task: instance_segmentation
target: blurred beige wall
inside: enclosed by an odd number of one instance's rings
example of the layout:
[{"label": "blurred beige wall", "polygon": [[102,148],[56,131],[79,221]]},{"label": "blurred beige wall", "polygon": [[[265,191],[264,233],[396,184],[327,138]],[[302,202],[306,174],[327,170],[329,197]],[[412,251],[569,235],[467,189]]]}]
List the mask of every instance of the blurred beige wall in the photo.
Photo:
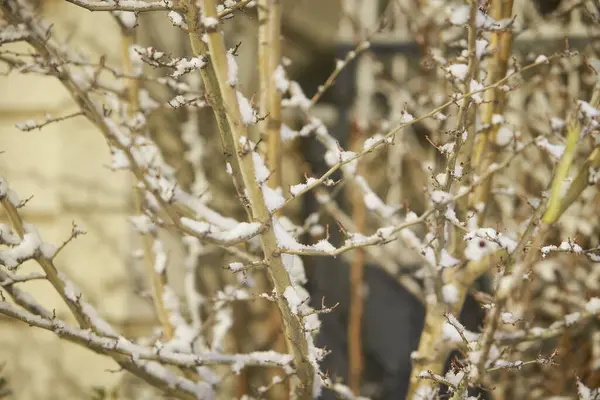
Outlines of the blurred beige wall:
[{"label": "blurred beige wall", "polygon": [[[80,288],[87,298],[107,320],[118,326],[131,325],[132,297],[127,262],[131,236],[125,216],[129,214],[129,179],[126,173],[115,173],[106,168],[110,161],[108,148],[102,135],[82,117],[48,125],[41,130],[23,132],[15,128],[16,123],[30,119],[41,121],[46,113],[56,117],[74,112],[76,107],[57,79],[16,73],[0,77],[0,159],[0,172],[22,199],[34,196],[23,210],[25,220],[36,225],[43,240],[58,246],[70,235],[73,220],[89,233],[76,239],[57,257],[56,264],[60,271],[65,272]],[[118,367],[107,357],[98,356],[83,348],[59,339],[56,335],[0,317],[0,364],[6,362],[5,374],[16,399],[72,399],[89,398],[92,386],[113,386],[122,374],[107,371]],[[118,63],[119,31],[111,16],[104,13],[90,13],[61,1],[46,3],[44,13],[53,24],[52,33],[71,42],[73,46],[90,54],[106,54],[113,64]],[[19,286],[29,292],[48,309],[56,309],[58,316],[72,321],[66,308],[49,284],[41,281]],[[20,274],[41,270],[35,263],[27,263],[18,270]],[[31,51],[23,43],[2,47],[21,52]],[[6,216],[0,212],[0,220],[6,224]]]}]

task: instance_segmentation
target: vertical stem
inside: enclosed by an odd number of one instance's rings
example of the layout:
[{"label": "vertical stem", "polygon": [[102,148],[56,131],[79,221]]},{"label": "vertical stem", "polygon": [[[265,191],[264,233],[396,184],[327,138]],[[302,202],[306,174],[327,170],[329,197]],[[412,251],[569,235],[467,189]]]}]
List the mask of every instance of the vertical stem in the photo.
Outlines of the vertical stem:
[{"label": "vertical stem", "polygon": [[[349,365],[348,383],[354,395],[359,395],[363,370],[362,335],[362,318],[364,310],[363,293],[363,282],[365,254],[363,249],[359,249],[354,252],[354,258],[350,268],[349,286],[350,294],[349,317],[347,332]],[[373,98],[375,91],[375,84],[374,75],[375,61],[367,54],[363,54],[358,60],[356,72],[356,78],[357,94],[355,102],[355,120],[352,131],[349,136],[350,147],[359,151],[362,147],[362,142],[373,118]],[[374,25],[377,21],[378,7],[378,1],[346,1],[346,9],[352,12],[358,22],[360,28]],[[351,201],[355,226],[359,232],[364,232],[366,213],[362,192],[350,184],[348,196]],[[350,24],[346,25],[343,20],[340,29],[340,35],[347,36],[346,40],[350,39],[352,34],[358,33]]]},{"label": "vertical stem", "polygon": [[[149,234],[140,234],[144,255],[144,262],[147,276],[149,278],[153,302],[157,317],[163,329],[163,333],[166,340],[171,340],[174,335],[174,330],[169,320],[169,316],[164,304],[163,298],[164,288],[167,283],[166,270],[159,274],[155,270],[154,266],[155,262],[155,257],[153,253],[153,248],[154,238]],[[129,76],[134,76],[136,72],[131,59],[130,51],[136,40],[136,35],[135,30],[125,27],[121,27],[121,34],[122,67],[125,74]],[[139,109],[139,92],[140,88],[139,79],[131,78],[126,80],[126,86],[128,101],[128,116],[132,118]],[[143,215],[143,207],[144,189],[135,188],[133,193],[134,197],[134,206],[137,215]]]},{"label": "vertical stem", "polygon": [[[281,62],[281,7],[280,0],[259,0],[258,16],[259,22],[259,41],[258,45],[259,59],[259,87],[260,115],[267,118],[262,123],[260,137],[265,137],[266,132],[267,151],[266,159],[271,171],[268,185],[272,188],[282,187],[282,174],[281,123],[281,95],[274,81],[275,71]],[[275,307],[269,307],[268,313],[269,327],[274,333],[275,340],[274,349],[280,352],[286,352],[290,346],[282,332],[282,321]],[[283,400],[288,397],[289,391],[289,380],[283,385],[272,388],[272,397]],[[272,370],[268,377],[273,378],[275,374]]]},{"label": "vertical stem", "polygon": [[[360,395],[361,378],[364,366],[364,359],[362,351],[362,319],[364,311],[364,284],[365,252],[362,247],[354,251],[354,256],[350,271],[350,296],[348,333],[349,375],[349,387],[356,396]],[[365,227],[366,213],[364,201],[363,197],[360,191],[354,191],[353,202],[353,217],[356,228],[358,232],[364,232]],[[363,138],[359,129],[354,130],[353,144],[354,150],[362,148]]]},{"label": "vertical stem", "polygon": [[[362,334],[362,318],[364,310],[363,293],[363,282],[365,254],[363,249],[359,249],[354,252],[353,262],[350,267],[349,286],[350,297],[348,326],[347,331],[349,365],[348,383],[353,393],[358,396],[360,394],[361,378],[363,371]],[[362,148],[363,132],[367,131],[373,116],[373,96],[375,92],[374,69],[374,61],[368,54],[363,54],[358,60],[356,72],[356,85],[357,93],[355,102],[354,121],[349,137],[350,147],[358,150]],[[352,14],[359,24],[360,28],[374,25],[377,20],[378,2],[368,1],[345,0],[344,9]],[[363,232],[366,218],[364,199],[359,189],[350,184],[348,196],[351,201],[355,226],[359,232]],[[345,17],[341,20],[339,33],[342,39],[349,42],[358,32]]]},{"label": "vertical stem", "polygon": [[[475,142],[476,132],[476,126],[475,122],[478,106],[474,103],[470,97],[466,96],[459,110],[457,129],[458,134],[461,135],[463,130],[467,130],[467,139],[461,144],[461,137],[457,139],[456,154],[449,162],[449,168],[447,168],[447,177],[446,181],[450,183],[455,179],[455,174],[457,163],[462,167],[462,176],[469,181],[462,184],[469,184],[472,177],[472,155]],[[478,33],[476,22],[477,0],[470,0],[476,3],[471,3],[470,20],[468,28],[468,58],[469,56],[467,78],[465,81],[465,94],[470,93],[470,84],[472,80],[479,81],[479,71],[480,69],[479,60],[476,54],[476,45]],[[464,244],[461,233],[455,226],[451,234],[449,251],[452,255],[457,256],[462,253]],[[458,219],[462,221],[466,218],[468,206],[468,197],[466,196],[456,202],[455,210]],[[447,190],[450,191],[451,183]]]},{"label": "vertical stem", "polygon": [[281,94],[273,81],[274,79],[275,71],[281,62],[281,7],[280,0],[269,0],[270,7],[268,18],[268,40],[269,40],[267,61],[268,69],[268,76],[266,77],[269,83],[265,82],[268,92],[269,114],[267,118],[268,152],[267,158],[272,174],[269,181],[270,187],[281,187],[282,183],[282,173],[281,168],[282,162],[281,139]]},{"label": "vertical stem", "polygon": [[[482,125],[491,127],[486,131],[482,133],[479,140],[476,144],[472,160],[475,172],[479,175],[483,174],[494,161],[496,154],[493,148],[497,130],[491,124],[493,114],[503,114],[505,104],[505,91],[496,88],[485,92],[482,108],[481,121]],[[488,63],[486,84],[494,83],[505,77],[511,52],[512,38],[512,32],[508,30],[503,32],[494,32],[491,34],[490,49],[495,53]],[[476,189],[471,205],[484,204],[484,209],[479,215],[479,225],[483,223],[488,203],[488,199],[492,178],[490,177]],[[513,0],[491,0],[491,16],[497,20],[512,17]]]},{"label": "vertical stem", "polygon": [[[471,82],[477,74],[479,67],[479,63],[476,54],[476,49],[477,31],[476,18],[478,9],[477,4],[477,0],[471,0],[470,5],[470,9],[468,31],[468,69],[463,93],[464,98],[459,108],[457,118],[455,147],[453,154],[448,160],[446,170],[446,182],[443,187],[443,191],[451,192],[455,179],[456,164],[464,161],[467,152],[472,146],[474,139],[474,135],[467,135],[466,140],[463,140],[463,132],[467,131],[471,125],[474,125],[472,119],[475,115],[472,111],[472,100],[469,95]],[[446,226],[446,220],[440,212],[437,239],[439,243],[437,250],[436,259],[439,259],[442,250],[446,245],[444,230]],[[452,228],[450,253],[454,255],[458,254],[460,249],[462,234],[456,227]]]},{"label": "vertical stem", "polygon": [[[259,85],[259,112],[262,117],[268,116],[269,111],[269,87],[271,83],[269,72],[269,30],[269,0],[258,0],[258,59]],[[260,135],[262,139],[266,134],[266,122],[261,122],[259,126],[261,133]]]}]

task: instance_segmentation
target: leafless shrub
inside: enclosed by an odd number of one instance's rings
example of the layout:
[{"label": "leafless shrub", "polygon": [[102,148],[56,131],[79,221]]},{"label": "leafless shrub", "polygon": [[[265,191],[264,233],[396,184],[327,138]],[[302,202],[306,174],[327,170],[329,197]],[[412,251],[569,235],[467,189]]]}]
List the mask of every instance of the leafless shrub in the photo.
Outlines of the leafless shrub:
[{"label": "leafless shrub", "polygon": [[[360,57],[359,96],[354,110],[359,133],[345,150],[312,110],[348,64],[370,50],[371,38],[386,25],[367,26],[351,7],[343,9],[355,32],[363,32],[355,50],[338,62],[330,77],[311,99],[306,96],[299,84],[288,78],[281,54],[281,9],[280,1],[152,0],[67,0],[90,11],[111,12],[119,22],[128,52],[119,67],[92,61],[53,37],[51,27],[26,0],[3,0],[0,45],[25,40],[35,51],[27,56],[0,50],[0,58],[13,72],[53,76],[61,82],[79,108],[76,113],[17,124],[25,132],[81,115],[94,124],[109,146],[114,171],[129,171],[135,179],[136,213],[129,220],[139,234],[161,335],[149,344],[119,334],[86,300],[86,296],[55,265],[56,255],[83,231],[74,223],[71,238],[58,248],[45,242],[20,211],[27,206],[2,178],[0,182],[0,201],[11,225],[0,225],[0,313],[111,357],[124,369],[171,396],[182,399],[216,399],[225,377],[249,367],[273,367],[282,371],[248,395],[262,398],[281,383],[289,384],[291,398],[309,399],[327,387],[348,399],[360,395],[361,357],[362,271],[366,257],[394,274],[399,254],[410,249],[422,259],[422,267],[399,280],[426,305],[425,328],[412,358],[413,368],[407,399],[439,398],[440,385],[448,388],[455,399],[467,398],[468,388],[480,387],[521,399],[537,390],[554,364],[570,363],[556,339],[572,335],[590,351],[572,367],[586,382],[570,375],[571,391],[583,399],[598,398],[591,372],[600,369],[598,318],[600,312],[598,196],[600,97],[599,63],[593,57],[593,46],[584,49],[589,55],[567,48],[553,54],[520,55],[513,51],[514,39],[525,29],[514,16],[512,0],[433,3],[415,9],[412,30],[428,45],[424,68],[411,86],[402,87],[378,73],[375,58]],[[149,133],[148,120],[156,109],[167,106],[186,109],[211,108],[225,159],[225,168],[246,216],[241,220],[214,212],[197,193],[184,189]],[[327,351],[314,345],[321,313],[336,312],[334,306],[310,307],[301,256],[333,257],[354,254],[352,291],[351,376],[348,386],[333,381],[318,367]],[[232,303],[260,298],[276,305],[288,349],[229,354],[222,345],[232,325]],[[260,93],[251,100],[238,88],[238,48],[227,48],[221,31],[231,18],[245,18],[246,7],[258,7]],[[301,137],[319,142],[324,148],[328,172],[288,187],[283,184],[283,142]],[[194,56],[185,58],[166,49],[138,46],[134,36],[138,14],[161,12],[186,33]],[[223,287],[214,298],[207,299],[195,288],[195,272],[200,243],[226,249],[232,260],[224,268],[240,277],[239,284]],[[313,243],[301,243],[299,233],[322,227],[314,216],[296,227],[285,214],[286,206],[311,194],[342,227],[347,239],[336,247],[323,234]],[[365,161],[373,154],[387,154],[389,165],[415,161],[424,180],[410,196],[420,200],[415,212],[397,200],[384,201],[383,192],[402,193],[401,181],[419,175],[391,171],[385,189],[371,187],[366,164],[382,172],[384,164]],[[168,258],[162,234],[169,234],[188,248],[186,311],[167,279]],[[19,287],[34,279],[48,279],[74,315],[77,326],[62,320]],[[491,277],[491,293],[478,295],[487,314],[480,333],[467,330],[457,317],[476,279]],[[410,100],[402,110],[396,108],[382,121],[376,121],[369,99],[376,84],[393,95],[405,93]],[[164,105],[151,98],[143,85],[149,81],[170,88],[176,95]],[[353,193],[351,217],[330,193],[343,185]],[[418,148],[404,132],[425,126],[429,149]],[[297,131],[282,123],[282,110],[293,110],[304,123]],[[20,264],[34,259],[44,273],[29,275],[18,274]],[[249,277],[267,271],[266,290],[256,293]],[[585,10],[596,25],[598,11],[581,1],[564,11]],[[462,355],[448,372],[443,369],[451,351],[458,349]],[[165,72],[155,79],[142,72],[145,65]],[[188,77],[200,75],[203,91],[190,86]],[[459,46],[458,54],[440,48]],[[560,92],[568,101],[551,98]],[[188,138],[189,147],[203,145]],[[99,78],[108,71],[112,79]]]}]

